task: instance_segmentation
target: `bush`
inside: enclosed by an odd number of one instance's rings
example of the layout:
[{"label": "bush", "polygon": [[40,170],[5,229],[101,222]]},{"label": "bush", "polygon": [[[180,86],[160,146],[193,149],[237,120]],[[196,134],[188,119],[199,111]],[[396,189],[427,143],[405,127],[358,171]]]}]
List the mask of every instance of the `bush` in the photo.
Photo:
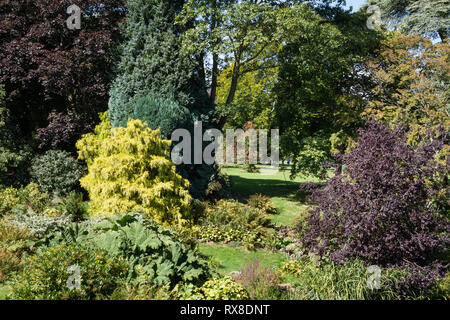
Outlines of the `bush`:
[{"label": "bush", "polygon": [[194,228],[198,233],[198,237],[205,241],[223,242],[240,241],[249,247],[253,247],[257,243],[262,244],[265,238],[269,237],[270,232],[271,220],[269,216],[260,210],[240,203],[236,201],[219,200],[216,205],[209,207],[206,211],[205,217],[201,220],[201,224],[200,228]]},{"label": "bush", "polygon": [[175,166],[169,158],[170,141],[162,140],[158,130],[152,130],[139,120],[130,120],[127,127],[110,129],[111,125],[105,114],[102,117],[102,122],[96,129],[95,134],[85,135],[77,144],[80,157],[87,161],[89,173],[80,180],[82,186],[90,193],[90,214],[95,215],[104,215],[109,216],[123,212],[138,211],[164,225],[182,225],[193,220],[190,214],[191,197],[188,192],[189,182],[176,173]]},{"label": "bush", "polygon": [[[88,249],[78,246],[59,246],[50,248],[43,248],[37,251],[36,255],[29,258],[22,272],[15,279],[12,286],[13,288],[12,298],[28,300],[34,299],[41,300],[81,300],[102,299],[112,294],[123,281],[125,277],[128,265],[124,260],[119,257],[113,259],[108,257],[103,251]],[[79,288],[69,288],[68,284],[78,284],[70,280],[75,274],[73,267],[78,267],[80,272],[81,280]]]},{"label": "bush", "polygon": [[308,218],[308,226],[302,230],[305,234],[304,243],[311,250],[322,256],[329,256],[332,261],[341,262],[354,258],[359,258],[369,263],[382,266],[391,265],[403,265],[407,260],[422,266],[430,265],[440,254],[445,253],[450,243],[448,233],[450,229],[449,219],[441,214],[442,208],[448,207],[448,199],[443,203],[433,201],[438,194],[449,192],[446,174],[447,169],[432,161],[443,144],[442,140],[437,139],[415,150],[407,145],[404,131],[399,127],[393,130],[381,124],[372,121],[367,124],[367,128],[361,131],[357,146],[350,153],[343,156],[344,171],[331,179],[325,188],[314,192],[313,197],[317,205]]},{"label": "bush", "polygon": [[26,230],[4,225],[0,225],[0,226],[0,282],[7,281],[10,277],[21,269],[23,265],[21,258],[24,253],[29,251],[27,242],[33,239],[30,233]]},{"label": "bush", "polygon": [[282,293],[277,286],[281,283],[281,279],[274,270],[260,265],[258,258],[253,261],[248,263],[246,267],[234,278],[236,282],[240,283],[245,288],[249,295],[249,298],[253,300],[276,300],[281,298]]},{"label": "bush", "polygon": [[87,210],[84,204],[83,199],[83,195],[74,191],[72,191],[68,196],[67,198],[63,199],[63,205],[65,208],[65,213],[71,217],[73,222],[79,222],[83,220],[87,217]]},{"label": "bush", "polygon": [[173,287],[180,282],[188,282],[196,284],[200,284],[213,275],[207,263],[193,248],[183,243],[177,233],[171,229],[165,229],[153,221],[136,214],[125,214],[103,219],[91,225],[87,224],[73,224],[69,226],[57,228],[48,233],[46,237],[34,244],[38,247],[77,243],[81,245],[99,249],[106,251],[110,256],[125,259],[130,263],[127,279],[131,284],[150,284],[158,287],[166,285]]},{"label": "bush", "polygon": [[37,238],[41,238],[45,236],[48,231],[56,227],[69,225],[71,222],[71,217],[66,215],[56,216],[50,216],[46,214],[42,213],[36,213],[32,211],[28,211],[26,212],[18,212],[11,216],[8,216],[4,221],[5,225],[9,227],[11,226],[28,230],[33,236]]},{"label": "bush", "polygon": [[0,190],[0,217],[6,215],[21,212],[21,213],[29,211],[40,212],[44,210],[50,203],[50,198],[48,194],[39,190],[38,186],[34,183],[29,183],[25,188],[17,189],[12,187],[8,187]]},{"label": "bush", "polygon": [[245,289],[238,283],[233,280],[231,276],[227,276],[223,278],[215,278],[211,279],[206,282],[200,287],[196,287],[192,285],[186,285],[182,287],[178,287],[174,290],[176,291],[180,300],[248,300],[248,295]]},{"label": "bush", "polygon": [[15,125],[8,109],[3,106],[3,100],[2,89],[0,86],[0,184],[17,186],[23,183],[27,180],[27,168],[29,160],[31,156],[31,148],[22,137],[19,128]]},{"label": "bush", "polygon": [[37,183],[42,190],[60,196],[66,196],[72,191],[79,189],[79,179],[86,174],[86,170],[84,166],[75,159],[66,151],[54,150],[50,150],[44,154],[36,157],[32,160],[32,164],[30,174],[33,181]]},{"label": "bush", "polygon": [[94,126],[92,119],[89,119],[72,111],[65,113],[53,111],[49,114],[48,119],[49,123],[47,127],[38,129],[36,138],[39,144],[39,149],[44,150],[54,149],[55,150],[63,150],[72,153],[76,153],[75,145],[82,135],[92,130]]},{"label": "bush", "polygon": [[259,209],[268,214],[276,214],[277,210],[270,197],[263,195],[259,194],[255,194],[255,195],[250,196],[248,203],[249,206]]}]

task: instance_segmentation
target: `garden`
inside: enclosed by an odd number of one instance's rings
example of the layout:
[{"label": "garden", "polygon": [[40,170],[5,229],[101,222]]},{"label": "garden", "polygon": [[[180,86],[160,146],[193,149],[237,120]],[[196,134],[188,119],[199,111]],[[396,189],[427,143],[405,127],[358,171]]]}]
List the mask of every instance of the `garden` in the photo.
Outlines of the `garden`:
[{"label": "garden", "polygon": [[[349,9],[343,0],[306,1],[134,0],[25,1],[9,0],[0,1],[0,300],[450,300],[449,105],[450,49],[448,38],[450,9],[445,0],[435,0],[433,6],[414,0],[362,0],[360,10]],[[237,163],[177,162],[174,157],[208,152],[213,144],[216,158],[226,148],[203,135],[199,146],[184,137],[182,153],[175,146],[174,132],[181,129],[195,137],[199,120],[204,130],[249,132],[265,130],[273,133],[269,141],[258,136],[257,143],[268,143],[273,157],[276,146],[280,160],[269,166],[244,137],[240,163],[237,138],[230,143]],[[369,9],[376,7],[380,12],[380,22],[374,29]],[[274,128],[280,137],[274,140]]]}]

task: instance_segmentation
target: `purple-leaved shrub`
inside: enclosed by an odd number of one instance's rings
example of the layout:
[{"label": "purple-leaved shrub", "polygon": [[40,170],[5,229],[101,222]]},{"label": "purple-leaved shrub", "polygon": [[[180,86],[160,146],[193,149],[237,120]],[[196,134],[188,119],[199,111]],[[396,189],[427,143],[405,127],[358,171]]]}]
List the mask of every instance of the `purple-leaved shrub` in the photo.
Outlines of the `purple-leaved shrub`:
[{"label": "purple-leaved shrub", "polygon": [[448,208],[448,166],[440,165],[433,160],[435,156],[445,143],[445,134],[440,138],[435,138],[415,149],[407,145],[405,133],[401,126],[391,129],[389,127],[371,120],[364,129],[360,130],[358,143],[351,152],[342,157],[343,171],[330,179],[325,188],[314,191],[312,197],[316,206],[310,213],[306,227],[300,227],[306,247],[322,256],[328,256],[331,260],[339,263],[355,258],[360,258],[367,262],[383,266],[400,266],[413,263],[419,266],[429,266],[438,264],[438,257],[448,256],[449,236],[450,227],[448,214],[443,214]]}]

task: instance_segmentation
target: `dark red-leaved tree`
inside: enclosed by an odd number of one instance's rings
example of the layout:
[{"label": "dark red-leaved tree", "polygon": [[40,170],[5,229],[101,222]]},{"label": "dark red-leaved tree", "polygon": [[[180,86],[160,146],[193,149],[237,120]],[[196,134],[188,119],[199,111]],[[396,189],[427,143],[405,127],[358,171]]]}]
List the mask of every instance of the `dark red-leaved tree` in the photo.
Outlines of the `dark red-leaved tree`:
[{"label": "dark red-leaved tree", "polygon": [[[107,105],[111,64],[111,53],[119,34],[119,24],[125,13],[123,0],[0,0],[0,82],[5,85],[7,106],[19,121],[22,128],[28,133],[47,124],[47,118],[52,109],[63,111],[74,109],[81,113],[96,113],[106,109]],[[82,13],[81,30],[70,30],[65,23],[68,18],[67,8],[73,4],[79,5]]]}]

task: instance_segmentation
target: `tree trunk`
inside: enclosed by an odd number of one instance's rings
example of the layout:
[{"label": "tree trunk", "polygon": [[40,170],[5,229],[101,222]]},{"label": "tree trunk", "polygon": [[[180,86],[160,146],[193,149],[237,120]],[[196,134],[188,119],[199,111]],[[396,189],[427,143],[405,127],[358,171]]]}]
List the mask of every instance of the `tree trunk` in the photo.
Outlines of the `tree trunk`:
[{"label": "tree trunk", "polygon": [[239,63],[235,62],[233,67],[231,84],[230,87],[229,92],[226,103],[228,105],[233,103],[238,84],[240,67]]}]

